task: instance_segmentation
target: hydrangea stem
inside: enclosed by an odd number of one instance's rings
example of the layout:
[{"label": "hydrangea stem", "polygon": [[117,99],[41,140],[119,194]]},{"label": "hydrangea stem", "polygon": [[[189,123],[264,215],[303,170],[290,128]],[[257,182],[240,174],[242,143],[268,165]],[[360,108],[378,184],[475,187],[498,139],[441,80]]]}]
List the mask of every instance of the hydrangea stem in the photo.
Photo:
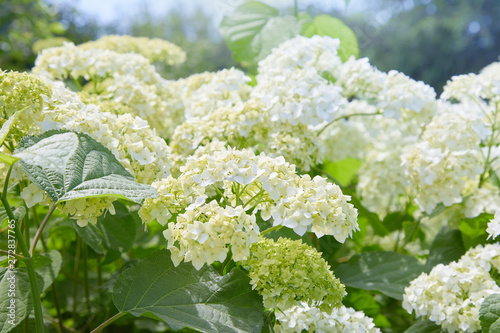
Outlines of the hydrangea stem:
[{"label": "hydrangea stem", "polygon": [[91,333],[95,333],[99,332],[107,326],[116,320],[125,315],[127,314],[123,312],[120,312],[118,313],[107,320],[100,325],[92,331],[91,332]]},{"label": "hydrangea stem", "polygon": [[9,179],[12,169],[12,165],[10,165],[6,176],[1,199],[10,221],[15,221],[14,225],[15,235],[21,250],[21,251],[26,258],[25,262],[27,269],[30,285],[31,294],[32,298],[35,317],[36,329],[36,333],[41,333],[45,332],[40,297],[40,293],[34,268],[33,261],[19,226],[15,218],[7,199],[7,192]]}]

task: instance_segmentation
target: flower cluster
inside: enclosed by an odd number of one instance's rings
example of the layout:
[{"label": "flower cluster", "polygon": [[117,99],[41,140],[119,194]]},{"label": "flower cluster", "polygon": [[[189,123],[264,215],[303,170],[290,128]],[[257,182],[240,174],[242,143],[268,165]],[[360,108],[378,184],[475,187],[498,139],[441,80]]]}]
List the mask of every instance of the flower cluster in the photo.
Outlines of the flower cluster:
[{"label": "flower cluster", "polygon": [[191,262],[196,269],[200,269],[205,263],[210,264],[216,261],[224,262],[230,247],[233,261],[240,261],[248,258],[250,245],[258,241],[259,228],[256,223],[255,216],[247,214],[242,206],[222,208],[215,200],[207,204],[199,206],[195,203],[187,207],[184,213],[178,215],[176,223],[170,222],[167,229],[163,233],[168,243],[167,247],[171,252],[172,262],[177,265],[182,261]]},{"label": "flower cluster", "polygon": [[345,333],[349,332],[358,333],[377,333],[381,330],[376,328],[372,318],[366,317],[364,313],[342,305],[329,311],[323,311],[318,307],[308,305],[304,302],[285,310],[276,312],[277,323],[273,326],[276,333],[296,333],[300,332],[331,333]]},{"label": "flower cluster", "polygon": [[425,212],[430,213],[439,202],[449,206],[462,201],[462,192],[466,185],[468,179],[477,180],[483,171],[483,161],[479,144],[491,134],[490,130],[483,126],[481,115],[473,112],[469,109],[464,109],[462,105],[449,105],[441,102],[441,113],[436,115],[426,127],[421,140],[411,148],[403,157],[403,161],[406,168],[406,174],[417,192],[416,201]]},{"label": "flower cluster", "polygon": [[82,49],[102,49],[111,50],[120,53],[133,53],[140,54],[152,62],[162,61],[170,65],[180,64],[184,62],[186,58],[185,52],[177,46],[165,40],[155,38],[135,37],[123,35],[106,35],[94,41],[87,42],[78,46]]},{"label": "flower cluster", "polygon": [[491,267],[500,268],[500,244],[480,246],[470,250],[456,262],[451,263],[447,265],[439,264],[433,268],[429,274],[424,273],[411,282],[410,286],[406,288],[403,301],[403,308],[410,312],[415,311],[416,317],[425,317],[441,326],[449,332],[472,332],[480,329],[479,316],[479,309],[484,299],[489,295],[495,293],[500,293],[500,288],[489,274]]},{"label": "flower cluster", "polygon": [[[24,135],[31,134],[35,135],[51,129],[66,129],[85,133],[108,148],[114,155],[136,179],[140,183],[148,183],[166,177],[170,174],[170,165],[169,148],[163,139],[155,134],[146,121],[128,114],[118,115],[107,112],[102,112],[99,106],[92,104],[84,104],[77,94],[67,89],[59,82],[54,82],[30,74],[11,72],[1,72],[2,95],[0,97],[3,114],[9,116],[23,106],[28,108],[21,115],[13,132],[13,139],[17,140]],[[89,222],[95,223],[97,219],[106,209],[112,210],[112,199],[104,198],[93,198],[91,199],[80,199],[68,202],[61,206],[61,210],[76,219],[81,226]],[[23,195],[28,201],[30,205],[35,204],[34,199],[42,198],[29,187]]]},{"label": "flower cluster", "polygon": [[45,76],[51,79],[58,79],[62,80],[69,77],[75,80],[82,77],[86,80],[95,80],[102,79],[116,75],[131,75],[147,83],[154,84],[164,81],[147,58],[137,53],[120,53],[106,49],[84,49],[71,43],[65,43],[62,47],[58,47],[45,49],[39,54],[32,69],[33,73]]},{"label": "flower cluster", "polygon": [[281,238],[276,241],[264,238],[252,246],[249,259],[242,263],[244,267],[248,269],[252,287],[258,291],[263,297],[265,306],[284,310],[296,306],[300,301],[312,306],[317,306],[323,310],[327,311],[339,306],[345,293],[344,287],[334,275],[320,253],[300,240],[296,241]]},{"label": "flower cluster", "polygon": [[487,232],[489,236],[488,239],[492,237],[494,239],[500,235],[500,209],[495,212],[494,218],[489,221],[487,228]]}]

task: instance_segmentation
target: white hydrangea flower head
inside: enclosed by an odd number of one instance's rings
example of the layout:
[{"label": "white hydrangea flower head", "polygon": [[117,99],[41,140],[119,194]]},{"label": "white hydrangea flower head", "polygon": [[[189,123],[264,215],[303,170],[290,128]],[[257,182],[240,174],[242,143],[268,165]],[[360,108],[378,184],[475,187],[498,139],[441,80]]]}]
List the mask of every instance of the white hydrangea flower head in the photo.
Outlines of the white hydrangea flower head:
[{"label": "white hydrangea flower head", "polygon": [[320,75],[312,68],[301,68],[282,72],[281,74],[273,76],[257,74],[257,84],[252,92],[252,97],[258,99],[266,106],[266,110],[270,113],[272,121],[286,121],[293,125],[300,123],[309,126],[314,129],[318,129],[330,122],[339,114],[339,108],[348,101],[340,95],[341,88],[331,83]]},{"label": "white hydrangea flower head", "polygon": [[258,63],[258,72],[268,76],[279,76],[283,71],[294,70],[302,68],[311,68],[321,75],[324,72],[330,72],[339,66],[342,62],[338,54],[338,50],[340,43],[339,39],[334,39],[328,36],[321,36],[315,35],[309,38],[300,35],[284,42],[270,52],[272,53]]},{"label": "white hydrangea flower head", "polygon": [[[159,193],[159,197],[146,199],[139,213],[145,224],[155,220],[164,225],[168,223],[168,228],[164,235],[170,239],[180,238],[183,231],[178,231],[179,219],[187,216],[187,210],[204,209],[207,198],[213,206],[216,198],[223,209],[240,207],[254,218],[258,212],[266,220],[272,218],[273,225],[292,228],[297,234],[302,235],[307,231],[314,232],[317,236],[332,235],[341,243],[355,231],[359,229],[357,221],[357,210],[348,201],[350,197],[343,195],[339,187],[318,176],[312,179],[309,175],[300,176],[295,173],[295,166],[286,162],[283,157],[271,158],[264,154],[256,155],[250,150],[236,150],[230,147],[226,148],[224,142],[214,141],[217,145],[204,154],[199,153],[187,158],[186,163],[180,169],[180,174],[178,178],[171,177],[152,184]],[[189,261],[194,259],[187,257],[187,252],[179,248],[178,251],[172,249],[174,263],[184,258]],[[175,213],[177,224],[170,220]],[[172,247],[179,243],[172,242]],[[216,237],[215,233],[209,236]]]},{"label": "white hydrangea flower head", "polygon": [[467,198],[465,202],[465,209],[464,214],[466,218],[472,218],[476,217],[482,213],[494,214],[496,211],[500,210],[500,190],[494,185],[490,183],[484,183],[481,188],[477,188],[477,182],[470,182],[473,189],[471,194],[467,196],[467,192],[463,192],[463,196]]},{"label": "white hydrangea flower head", "polygon": [[275,311],[277,322],[274,326],[275,333],[300,333],[305,331],[313,333],[345,333],[349,332],[356,333],[379,333],[380,329],[376,328],[372,318],[366,316],[363,312],[354,310],[354,309],[343,305],[330,311],[323,311],[319,308],[315,306],[309,306],[303,302],[298,305],[282,311]]},{"label": "white hydrangea flower head", "polygon": [[387,74],[378,70],[373,66],[370,65],[368,58],[355,59],[354,57],[350,57],[347,61],[340,66],[336,67],[332,73],[336,80],[335,84],[342,87],[342,95],[348,98],[353,97],[368,100],[376,100],[378,94],[382,91],[384,83],[387,77]]},{"label": "white hydrangea flower head", "polygon": [[[320,137],[321,142],[320,146],[328,148],[324,155],[331,161],[336,161],[348,158],[355,158],[362,160],[366,157],[367,153],[374,148],[374,141],[379,141],[373,139],[377,134],[372,123],[379,123],[383,120],[381,115],[374,115],[369,117],[352,117],[338,121],[333,124],[329,125],[321,132]],[[345,105],[342,111],[344,115],[359,113],[374,113],[378,112],[376,107],[363,100],[353,100]]]},{"label": "white hydrangea flower head", "polygon": [[203,116],[190,118],[176,128],[170,145],[176,164],[184,163],[186,157],[192,154],[196,148],[211,144],[214,140],[225,141],[229,146],[240,149],[248,148],[268,154],[273,157],[283,156],[289,162],[295,164],[298,168],[307,171],[314,165],[322,160],[323,152],[322,146],[317,136],[316,132],[301,124],[293,125],[287,122],[270,122],[268,113],[264,110],[264,106],[253,98],[243,103],[239,103],[230,107],[221,107]]},{"label": "white hydrangea flower head", "polygon": [[315,249],[299,240],[293,240],[285,238],[280,238],[276,241],[265,238],[252,245],[249,258],[241,264],[249,271],[252,288],[256,290],[263,296],[264,306],[270,308],[287,309],[302,301],[310,306],[318,306],[325,310],[330,310],[340,305],[345,293],[344,287],[334,275],[327,263]]},{"label": "white hydrangea flower head", "polygon": [[389,213],[403,208],[407,202],[408,195],[412,193],[408,180],[401,165],[401,153],[399,149],[385,150],[374,150],[369,152],[364,162],[358,171],[359,175],[357,187],[357,191],[360,196],[365,207],[382,217]]},{"label": "white hydrangea flower head", "polygon": [[474,332],[481,328],[479,320],[479,309],[485,298],[491,294],[500,292],[500,288],[488,273],[494,263],[497,268],[500,263],[500,245],[495,244],[469,250],[459,261],[453,262],[448,265],[439,264],[433,268],[429,274],[423,273],[409,284],[411,285],[406,288],[403,300],[403,308],[411,314],[414,310],[417,317],[424,317],[440,325],[449,332]]},{"label": "white hydrangea flower head", "polygon": [[500,233],[500,209],[495,212],[494,218],[489,221],[487,227],[488,239],[491,238],[496,239]]},{"label": "white hydrangea flower head", "polygon": [[192,117],[176,128],[170,144],[170,148],[177,159],[184,161],[189,156],[200,146],[204,146],[215,140],[224,141],[231,146],[240,148],[251,147],[264,142],[269,129],[267,113],[262,112],[261,105],[252,100],[244,103],[239,103],[234,106],[224,107],[220,107],[205,115],[198,117]]},{"label": "white hydrangea flower head", "polygon": [[167,102],[161,94],[162,92],[158,89],[158,85],[147,84],[133,75],[128,75],[114,74],[113,76],[100,83],[101,94],[89,94],[86,92],[79,93],[82,100],[87,103],[100,105],[102,110],[106,102],[111,105],[106,111],[119,114],[130,113],[136,115],[145,120],[147,120],[151,127],[157,130],[160,135],[167,137],[171,137],[171,122],[175,114],[172,115]]},{"label": "white hydrangea flower head", "polygon": [[442,99],[454,99],[462,102],[470,100],[477,102],[479,101],[491,104],[491,102],[498,102],[500,99],[500,79],[498,79],[500,71],[500,62],[495,62],[482,69],[479,74],[469,74],[454,76],[447,83],[441,96]]},{"label": "white hydrangea flower head", "polygon": [[[251,185],[247,191],[248,199],[261,191],[263,200],[271,203],[257,205],[256,209],[261,211],[264,217],[273,217],[273,225],[283,225],[291,228],[301,236],[308,230],[316,233],[319,238],[325,234],[334,236],[338,241],[342,242],[358,228],[357,221],[357,212],[352,205],[347,202],[351,197],[343,195],[339,187],[326,181],[323,177],[316,176],[313,180],[308,175],[298,176],[295,172],[295,167],[284,161],[283,157],[273,158],[269,157],[264,154],[256,155],[250,150],[235,150],[230,148],[225,150],[216,152],[212,155],[205,155],[195,159],[188,158],[186,165],[181,168],[182,178],[190,178],[187,183],[193,182],[202,186],[211,186],[224,181],[235,182],[244,186]],[[242,196],[242,201],[247,198]]]},{"label": "white hydrangea flower head", "polygon": [[442,110],[440,114],[436,115],[427,126],[422,136],[422,140],[417,143],[402,156],[405,171],[416,193],[416,201],[425,212],[430,213],[438,203],[443,203],[446,207],[462,201],[462,192],[466,187],[468,179],[476,180],[482,172],[484,163],[479,144],[491,134],[490,130],[483,126],[482,117],[458,104],[453,105],[441,103]]},{"label": "white hydrangea flower head", "polygon": [[193,117],[201,117],[220,107],[228,107],[233,106],[248,99],[251,87],[246,84],[252,80],[239,69],[231,68],[229,69],[224,69],[214,73],[206,73],[196,74],[180,82],[181,88],[183,84],[188,85],[181,90],[181,97],[184,102],[186,119]]},{"label": "white hydrangea flower head", "polygon": [[66,79],[68,75],[75,79],[82,77],[87,80],[111,76],[115,74],[128,75],[134,76],[144,82],[155,84],[164,80],[156,71],[154,67],[146,57],[136,53],[120,53],[105,49],[86,49],[76,46],[72,43],[65,43],[63,46],[46,49],[40,52],[32,69],[33,73],[42,75],[52,79]]},{"label": "white hydrangea flower head", "polygon": [[198,271],[204,264],[210,264],[216,261],[223,262],[226,258],[230,245],[233,261],[239,261],[246,260],[250,254],[249,250],[251,245],[259,240],[259,228],[256,223],[255,216],[246,214],[242,206],[222,208],[215,200],[207,204],[197,205],[197,203],[188,206],[184,213],[178,215],[176,223],[170,222],[167,229],[163,232],[168,244],[167,248],[171,251],[172,262],[177,266],[181,261],[191,262]]},{"label": "white hydrangea flower head", "polygon": [[378,105],[384,112],[387,117],[400,118],[402,110],[412,111],[418,113],[426,106],[435,102],[436,94],[433,88],[420,81],[416,81],[401,73],[393,70],[387,73],[382,90],[379,92],[377,97]]},{"label": "white hydrangea flower head", "polygon": [[179,213],[191,205],[198,206],[204,202],[206,198],[205,192],[205,188],[201,186],[197,186],[194,182],[186,183],[182,179],[178,179],[170,175],[166,178],[153,182],[152,185],[160,196],[156,198],[149,198],[145,200],[139,212],[139,214],[144,223],[149,223],[156,219],[161,225],[166,225],[173,214]]},{"label": "white hydrangea flower head", "polygon": [[157,38],[135,37],[124,35],[106,35],[94,41],[90,41],[79,45],[80,49],[105,49],[114,51],[120,53],[135,53],[140,54],[152,62],[161,61],[171,65],[175,65],[183,63],[186,59],[186,55],[184,51],[176,45],[165,40]]},{"label": "white hydrangea flower head", "polygon": [[105,213],[105,211],[109,211],[113,216],[115,213],[113,203],[117,198],[103,197],[101,198],[97,197],[95,198],[83,198],[64,202],[59,208],[59,210],[66,214],[71,218],[75,220],[80,227],[86,226],[89,222],[95,225],[99,217]]}]

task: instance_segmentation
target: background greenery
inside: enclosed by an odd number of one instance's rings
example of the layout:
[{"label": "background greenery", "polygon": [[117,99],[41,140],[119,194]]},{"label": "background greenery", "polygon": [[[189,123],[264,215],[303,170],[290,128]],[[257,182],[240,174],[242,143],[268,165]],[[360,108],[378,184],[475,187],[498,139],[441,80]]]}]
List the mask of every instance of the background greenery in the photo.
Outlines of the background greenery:
[{"label": "background greenery", "polygon": [[[347,16],[339,12],[325,13],[342,18],[356,33],[360,49],[360,57],[369,57],[371,63],[384,71],[395,69],[431,85],[440,93],[443,85],[453,75],[475,72],[497,59],[500,54],[500,5],[497,0],[460,1],[455,0],[378,0],[366,2],[366,9],[354,15]],[[159,68],[163,75],[171,79],[205,71],[212,71],[233,66],[238,66],[214,25],[213,20],[200,10],[188,15],[180,11],[172,11],[159,16],[151,16],[150,11],[144,10],[127,20],[125,31],[118,31],[115,25],[99,26],[93,18],[78,12],[69,5],[53,7],[40,0],[0,0],[0,69],[27,70],[33,65],[35,55],[33,44],[37,41],[55,37],[63,37],[76,43],[80,43],[110,33],[126,33],[136,36],[156,37],[170,40],[184,49],[189,56],[186,62],[180,66]],[[316,7],[311,6],[306,10],[313,16],[323,13]],[[290,9],[294,4],[290,0]]]}]

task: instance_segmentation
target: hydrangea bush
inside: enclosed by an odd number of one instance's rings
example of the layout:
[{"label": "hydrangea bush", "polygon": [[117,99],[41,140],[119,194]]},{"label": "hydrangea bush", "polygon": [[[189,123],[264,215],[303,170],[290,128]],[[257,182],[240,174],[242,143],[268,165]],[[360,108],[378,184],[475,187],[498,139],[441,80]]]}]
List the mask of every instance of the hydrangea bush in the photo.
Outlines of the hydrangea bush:
[{"label": "hydrangea bush", "polygon": [[[97,332],[112,324],[120,331],[285,332],[493,332],[498,322],[500,251],[496,238],[500,233],[499,147],[500,63],[491,64],[479,73],[452,77],[439,98],[431,87],[396,71],[381,72],[366,59],[346,56],[346,39],[310,33],[314,20],[301,34],[279,44],[258,61],[255,75],[233,68],[167,81],[157,73],[153,63],[180,64],[187,58],[183,50],[164,40],[111,35],[78,46],[70,43],[41,51],[31,73],[0,71],[0,147],[1,172],[5,181],[2,194],[1,304],[16,303],[15,317],[4,307],[0,309],[1,333],[24,327],[26,331],[69,330]],[[15,292],[10,296],[10,276],[17,274]],[[240,11],[256,9],[247,4]]]}]

